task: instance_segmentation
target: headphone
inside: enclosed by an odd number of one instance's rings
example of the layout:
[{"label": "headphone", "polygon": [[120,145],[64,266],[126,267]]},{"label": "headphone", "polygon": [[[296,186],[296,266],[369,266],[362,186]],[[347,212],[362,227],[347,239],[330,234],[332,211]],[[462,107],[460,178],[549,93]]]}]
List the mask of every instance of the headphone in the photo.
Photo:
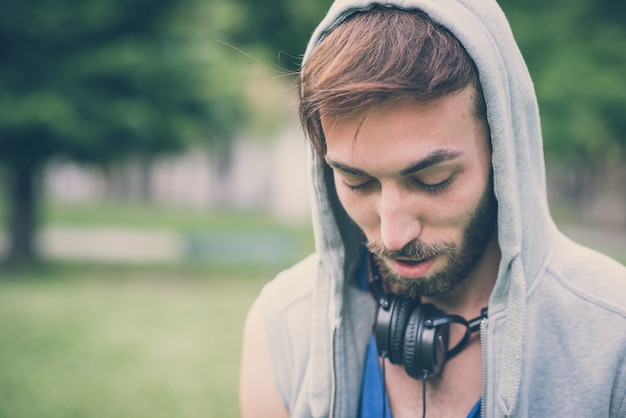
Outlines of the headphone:
[{"label": "headphone", "polygon": [[[461,352],[469,340],[471,334],[479,330],[481,321],[487,317],[487,308],[482,308],[480,316],[469,321],[458,315],[448,314],[431,304],[422,304],[419,298],[414,299],[384,292],[381,278],[375,263],[371,263],[374,280],[370,284],[370,289],[379,306],[375,330],[375,337],[379,356],[386,358],[393,364],[404,365],[406,371],[412,378],[425,380],[429,377],[436,377],[441,374],[446,362]],[[449,349],[449,333],[451,324],[458,324],[465,327],[465,333],[461,340],[453,347]]]}]

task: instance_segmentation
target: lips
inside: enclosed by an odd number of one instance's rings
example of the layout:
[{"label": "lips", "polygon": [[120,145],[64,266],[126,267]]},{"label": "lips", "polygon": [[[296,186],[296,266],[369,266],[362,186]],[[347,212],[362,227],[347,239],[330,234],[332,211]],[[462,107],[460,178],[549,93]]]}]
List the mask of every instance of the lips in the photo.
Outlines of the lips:
[{"label": "lips", "polygon": [[394,259],[390,260],[390,264],[394,271],[400,276],[407,278],[414,278],[416,279],[427,275],[432,268],[436,260],[436,257],[432,257],[421,261],[417,261],[398,259]]}]

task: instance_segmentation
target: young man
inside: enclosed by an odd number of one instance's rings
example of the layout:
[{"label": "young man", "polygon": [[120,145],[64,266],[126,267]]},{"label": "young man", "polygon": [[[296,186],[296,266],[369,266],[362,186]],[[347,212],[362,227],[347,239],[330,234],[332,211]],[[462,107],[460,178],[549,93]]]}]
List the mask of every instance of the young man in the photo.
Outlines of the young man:
[{"label": "young man", "polygon": [[244,335],[240,390],[243,417],[338,417],[495,416],[544,417],[598,416],[626,417],[626,267],[568,240],[555,228],[547,207],[539,115],[532,83],[504,16],[494,1],[387,1],[378,5],[368,1],[337,1],[312,37],[300,74],[301,120],[311,141],[314,227],[317,253],[268,283],[250,311]]}]

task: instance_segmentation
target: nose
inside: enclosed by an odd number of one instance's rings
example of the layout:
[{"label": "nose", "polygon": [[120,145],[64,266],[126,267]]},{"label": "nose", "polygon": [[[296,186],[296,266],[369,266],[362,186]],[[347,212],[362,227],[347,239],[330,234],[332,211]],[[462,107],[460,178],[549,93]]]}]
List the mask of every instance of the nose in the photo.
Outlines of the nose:
[{"label": "nose", "polygon": [[402,191],[395,188],[389,188],[381,192],[379,211],[380,225],[380,238],[382,242],[388,250],[399,250],[419,236],[422,229],[422,225],[418,213],[418,209],[413,201],[407,198]]}]

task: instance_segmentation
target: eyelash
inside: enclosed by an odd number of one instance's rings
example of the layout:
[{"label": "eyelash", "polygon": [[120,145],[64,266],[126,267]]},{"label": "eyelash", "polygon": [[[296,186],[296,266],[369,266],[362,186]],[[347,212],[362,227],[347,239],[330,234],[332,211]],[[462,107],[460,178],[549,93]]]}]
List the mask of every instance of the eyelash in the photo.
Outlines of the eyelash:
[{"label": "eyelash", "polygon": [[436,184],[431,185],[425,184],[416,180],[413,182],[420,188],[433,195],[438,194],[444,192],[451,182],[453,176],[450,176],[443,181]]},{"label": "eyelash", "polygon": [[357,185],[353,185],[346,183],[348,182],[343,181],[343,184],[350,190],[354,192],[363,193],[372,185],[373,185],[374,181],[370,181]]},{"label": "eyelash", "polygon": [[[423,183],[416,179],[412,179],[412,185],[430,194],[435,195],[443,192],[450,184],[452,180],[453,176],[451,176],[443,181],[436,184],[431,185]],[[344,181],[344,185],[350,190],[354,192],[361,193],[365,193],[367,189],[374,185],[376,181],[372,180],[358,185],[351,185]]]}]

